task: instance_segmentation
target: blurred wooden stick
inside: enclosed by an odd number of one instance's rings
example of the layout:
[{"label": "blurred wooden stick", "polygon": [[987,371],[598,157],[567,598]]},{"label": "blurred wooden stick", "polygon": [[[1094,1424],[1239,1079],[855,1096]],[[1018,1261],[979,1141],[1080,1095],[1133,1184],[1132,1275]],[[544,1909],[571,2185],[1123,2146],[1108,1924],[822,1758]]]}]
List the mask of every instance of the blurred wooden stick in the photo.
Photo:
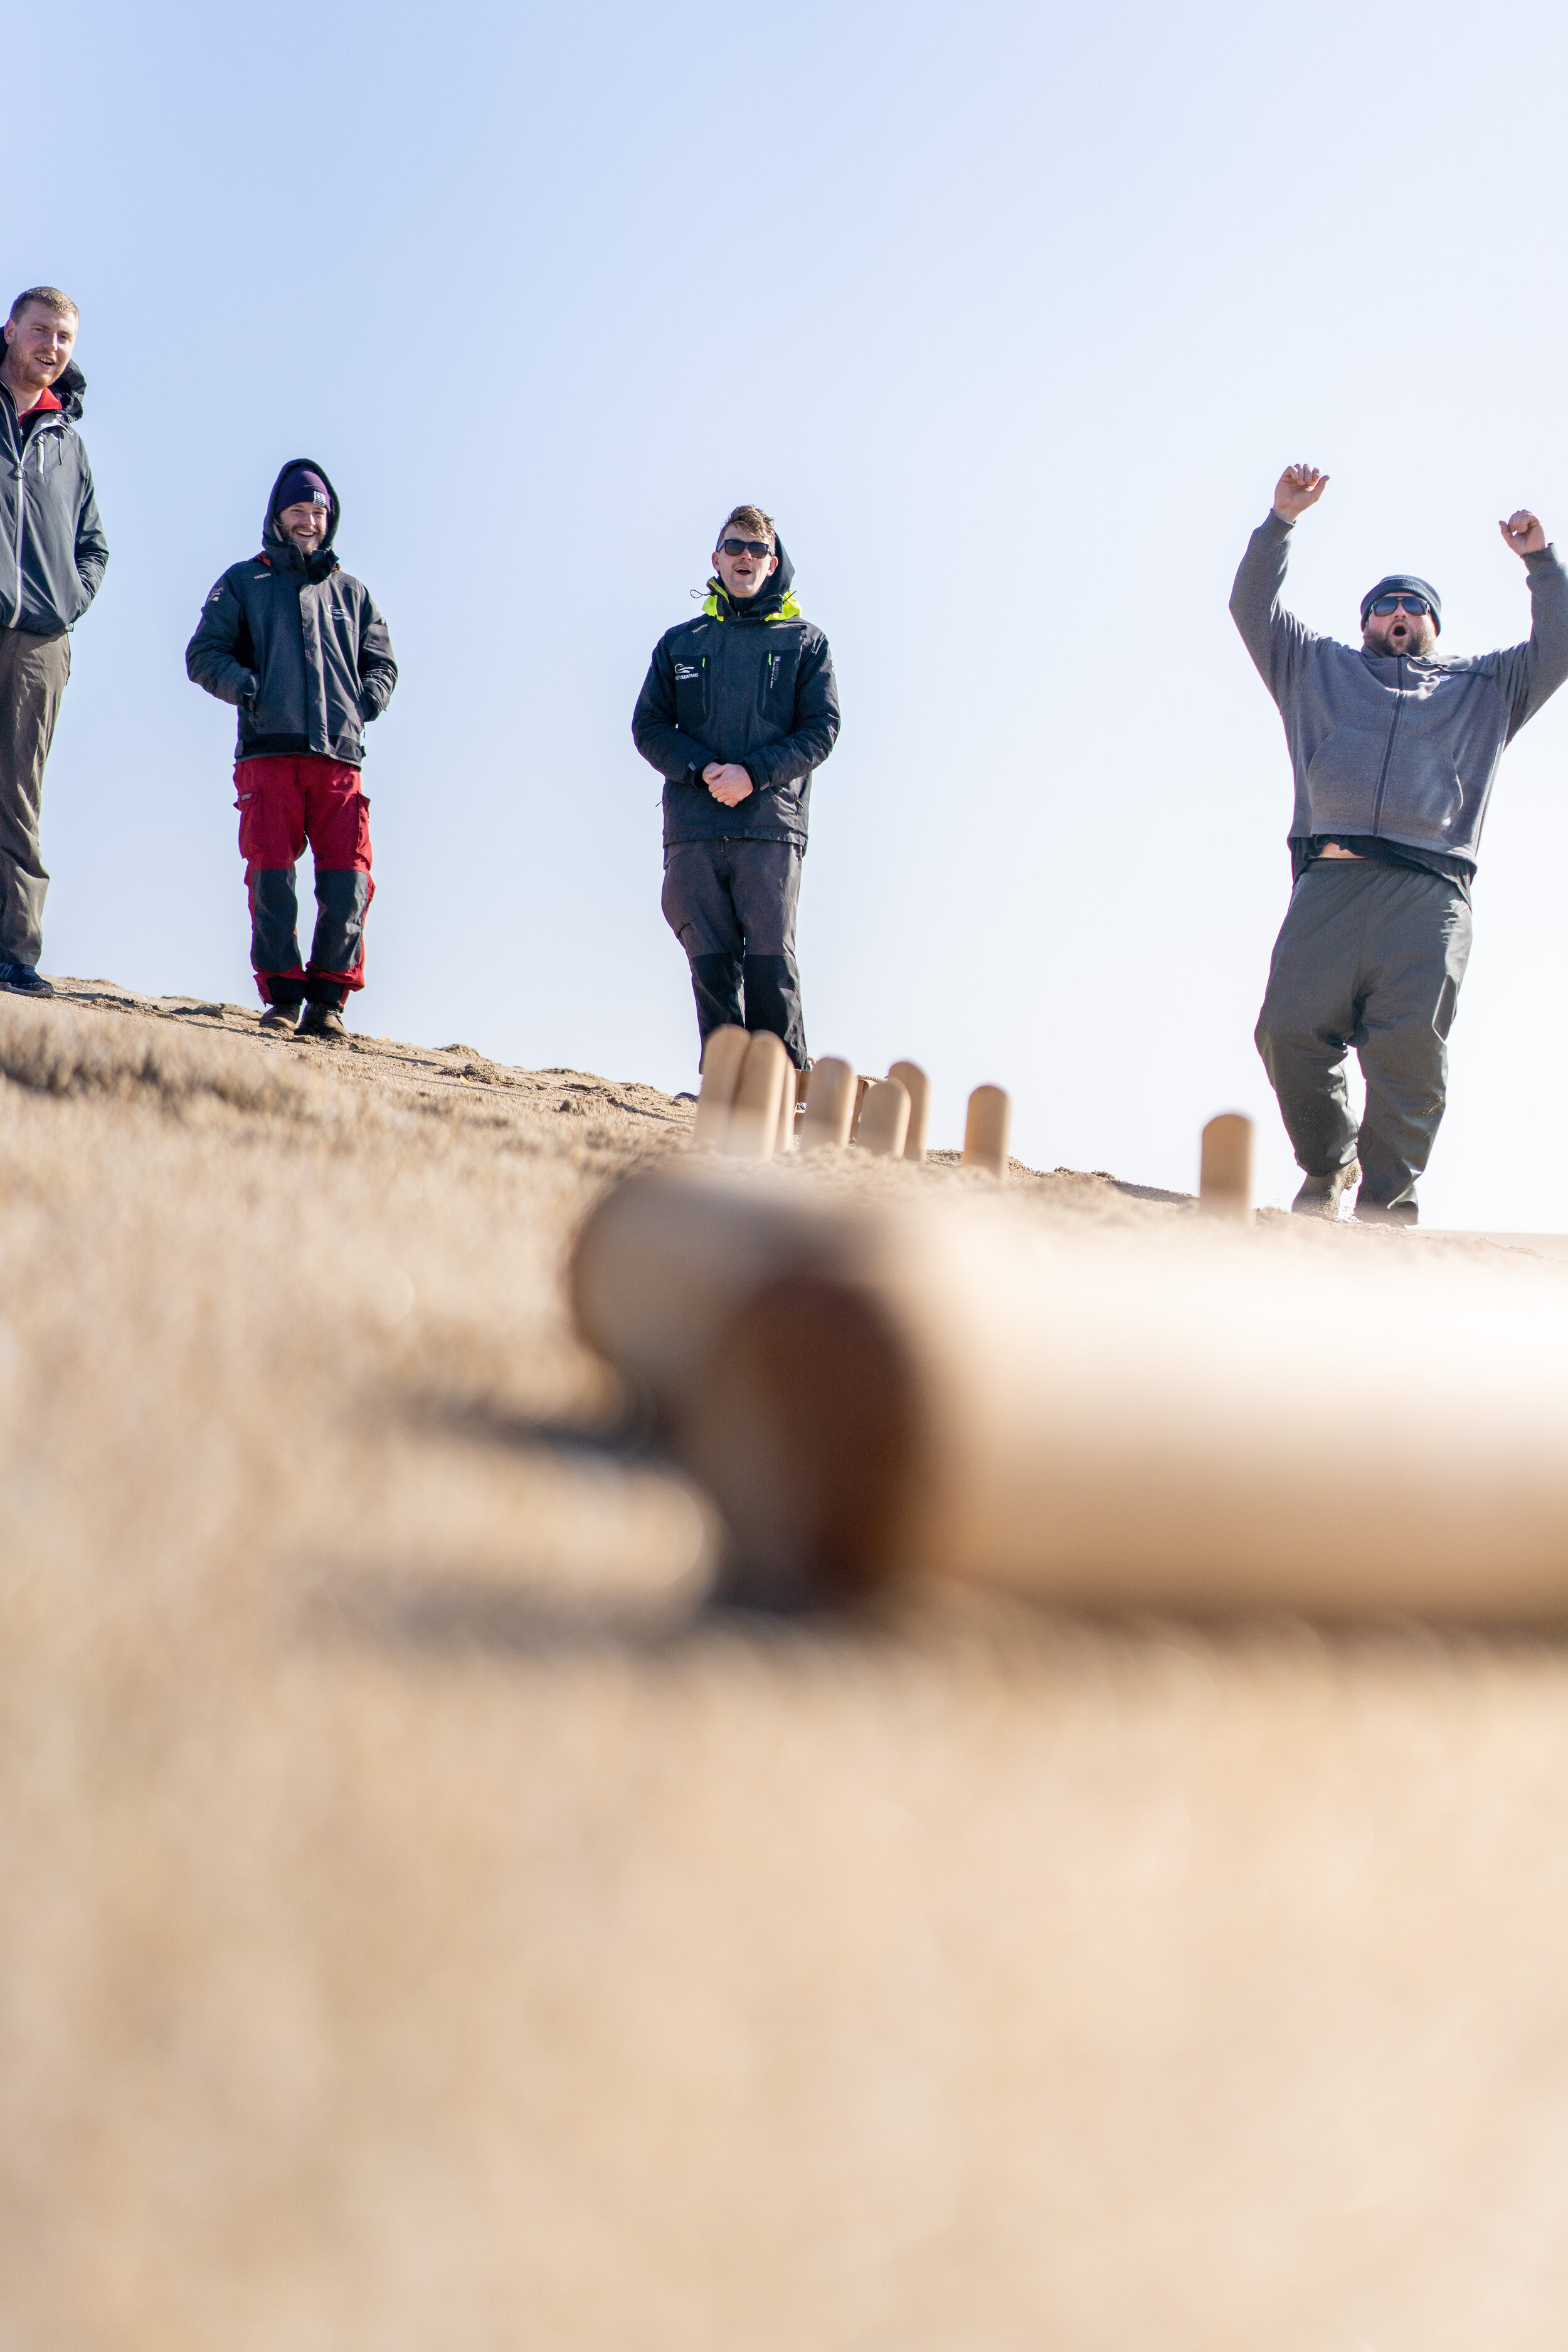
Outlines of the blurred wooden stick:
[{"label": "blurred wooden stick", "polygon": [[1006,1177],[1011,1112],[1011,1098],[1002,1087],[984,1084],[972,1091],[968,1101],[963,1164],[981,1168],[1003,1181]]},{"label": "blurred wooden stick", "polygon": [[889,1078],[902,1083],[910,1097],[910,1118],[902,1155],[910,1162],[923,1162],[927,1148],[930,1095],[929,1081],[922,1068],[910,1061],[898,1061],[889,1066]]},{"label": "blurred wooden stick", "polygon": [[[1079,1607],[1196,1611],[1286,1609],[1339,1617],[1389,1613],[1536,1622],[1568,1617],[1568,1318],[1544,1312],[1539,1277],[1445,1260],[1440,1270],[1402,1250],[1335,1253],[1206,1223],[1130,1241],[1011,1213],[1001,1200],[858,1213],[764,1181],[742,1189],[650,1176],[630,1180],[588,1221],[574,1269],[579,1314],[588,1336],[656,1401],[679,1454],[714,1494],[732,1535],[734,1589],[761,1601],[846,1597],[901,1576],[963,1577]],[[1324,1454],[1314,1441],[1327,1401],[1354,1397],[1357,1349],[1375,1333],[1378,1404],[1358,1437]],[[1463,1350],[1462,1475],[1455,1475],[1455,1349]]]},{"label": "blurred wooden stick", "polygon": [[858,1095],[857,1072],[845,1061],[830,1057],[815,1062],[810,1075],[810,1089],[799,1142],[804,1150],[833,1145],[847,1146],[850,1135]]},{"label": "blurred wooden stick", "polygon": [[1251,1119],[1241,1114],[1221,1114],[1209,1120],[1202,1130],[1199,1199],[1205,1213],[1240,1219],[1249,1218],[1252,1213],[1254,1130]]},{"label": "blurred wooden stick", "polygon": [[749,1041],[747,1032],[738,1025],[725,1025],[710,1033],[704,1045],[699,1101],[693,1120],[692,1136],[695,1143],[714,1147],[721,1146],[728,1129],[730,1109],[735,1095]]},{"label": "blurred wooden stick", "polygon": [[897,1158],[903,1155],[910,1117],[910,1097],[900,1081],[889,1078],[872,1082],[864,1100],[855,1131],[854,1142],[875,1156]]}]

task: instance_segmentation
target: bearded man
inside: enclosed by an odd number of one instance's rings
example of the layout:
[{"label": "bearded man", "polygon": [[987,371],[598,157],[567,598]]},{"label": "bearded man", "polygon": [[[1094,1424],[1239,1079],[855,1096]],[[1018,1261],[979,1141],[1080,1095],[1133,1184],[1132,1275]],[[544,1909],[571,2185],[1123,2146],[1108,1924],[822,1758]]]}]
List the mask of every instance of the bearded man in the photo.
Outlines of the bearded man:
[{"label": "bearded man", "polygon": [[[1470,888],[1490,791],[1504,747],[1568,677],[1568,578],[1536,515],[1521,509],[1499,526],[1506,545],[1525,562],[1533,626],[1526,643],[1482,656],[1439,656],[1442,603],[1431,584],[1410,573],[1388,573],[1363,596],[1359,647],[1315,634],[1280,604],[1291,531],[1299,517],[1321,499],[1329,478],[1313,466],[1297,463],[1281,473],[1270,512],[1251,537],[1234,584],[1229,611],[1283,719],[1294,772],[1295,806],[1289,836],[1294,881],[1289,910],[1276,944],[1256,1039],[1304,1178],[1293,1211],[1336,1219],[1353,1187],[1357,1220],[1415,1224],[1418,1189],[1446,1106],[1447,1041],[1471,943]],[[1346,1055],[1354,1047],[1366,1082],[1366,1108],[1359,1128],[1348,1106]]]},{"label": "bearded man", "polygon": [[[385,710],[399,675],[385,622],[363,583],[342,569],[333,545],[342,517],[337,492],[319,465],[301,457],[283,466],[268,497],[260,552],[226,571],[210,592],[185,655],[193,683],[239,711],[234,779],[251,922],[251,961],[262,1003],[261,1029],[331,1041],[346,1036],[342,1008],[364,982],[364,923],[374,894],[368,796],[363,792],[363,729]],[[312,851],[317,916],[309,963],[300,961],[296,873],[307,843]]]}]

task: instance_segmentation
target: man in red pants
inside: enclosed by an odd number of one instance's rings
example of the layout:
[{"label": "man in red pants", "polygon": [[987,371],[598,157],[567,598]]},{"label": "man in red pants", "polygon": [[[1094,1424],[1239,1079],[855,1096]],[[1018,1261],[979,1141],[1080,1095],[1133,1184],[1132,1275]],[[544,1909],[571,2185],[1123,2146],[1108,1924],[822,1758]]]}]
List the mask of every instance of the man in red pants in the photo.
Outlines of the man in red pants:
[{"label": "man in red pants", "polygon": [[[367,799],[361,789],[363,726],[384,709],[398,677],[386,625],[363,584],[342,571],[331,549],[342,509],[322,469],[302,458],[282,467],[269,499],[260,554],[228,569],[212,590],[185,657],[190,679],[239,710],[236,782],[252,923],[252,961],[264,1006],[261,1027],[323,1037],[342,1036],[346,995],[363,984],[363,926],[374,890]],[[314,859],[317,919],[310,961],[300,964],[295,867],[308,842]]]}]

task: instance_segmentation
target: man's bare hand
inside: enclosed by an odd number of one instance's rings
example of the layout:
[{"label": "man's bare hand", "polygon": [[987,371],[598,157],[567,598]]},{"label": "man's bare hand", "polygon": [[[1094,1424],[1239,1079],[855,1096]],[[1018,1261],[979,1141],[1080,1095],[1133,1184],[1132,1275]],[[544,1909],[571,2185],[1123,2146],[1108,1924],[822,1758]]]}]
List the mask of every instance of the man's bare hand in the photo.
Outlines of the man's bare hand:
[{"label": "man's bare hand", "polygon": [[723,806],[732,808],[752,793],[754,786],[745,767],[738,763],[710,762],[703,770],[703,779],[712,796]]},{"label": "man's bare hand", "polygon": [[1309,464],[1294,464],[1287,467],[1279,480],[1273,500],[1273,509],[1284,520],[1292,521],[1318,500],[1328,483],[1329,477]]},{"label": "man's bare hand", "polygon": [[1548,543],[1544,528],[1538,517],[1529,509],[1519,509],[1499,526],[1505,541],[1521,558],[1544,551]]}]

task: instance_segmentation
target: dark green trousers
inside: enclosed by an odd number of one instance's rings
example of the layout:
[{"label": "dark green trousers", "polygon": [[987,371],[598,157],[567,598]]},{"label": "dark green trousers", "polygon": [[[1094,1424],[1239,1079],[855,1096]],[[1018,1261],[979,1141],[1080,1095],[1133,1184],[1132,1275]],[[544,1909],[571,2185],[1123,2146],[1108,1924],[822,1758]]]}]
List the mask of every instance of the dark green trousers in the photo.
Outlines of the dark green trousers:
[{"label": "dark green trousers", "polygon": [[[1446,878],[1416,868],[1367,861],[1319,859],[1298,880],[1275,948],[1256,1038],[1300,1166],[1310,1175],[1326,1175],[1359,1157],[1363,1175],[1357,1207],[1384,1210],[1413,1223],[1416,1210],[1416,1180],[1425,1169],[1445,1109],[1449,1033],[1471,943],[1471,913],[1462,890]],[[1351,1112],[1346,1084],[1346,1054],[1355,1049],[1366,1083],[1366,1108],[1359,1130]]]},{"label": "dark green trousers", "polygon": [[39,858],[39,836],[44,772],[70,665],[70,640],[66,631],[47,636],[14,628],[0,629],[0,961],[37,966],[41,950],[43,909],[49,877]]}]

